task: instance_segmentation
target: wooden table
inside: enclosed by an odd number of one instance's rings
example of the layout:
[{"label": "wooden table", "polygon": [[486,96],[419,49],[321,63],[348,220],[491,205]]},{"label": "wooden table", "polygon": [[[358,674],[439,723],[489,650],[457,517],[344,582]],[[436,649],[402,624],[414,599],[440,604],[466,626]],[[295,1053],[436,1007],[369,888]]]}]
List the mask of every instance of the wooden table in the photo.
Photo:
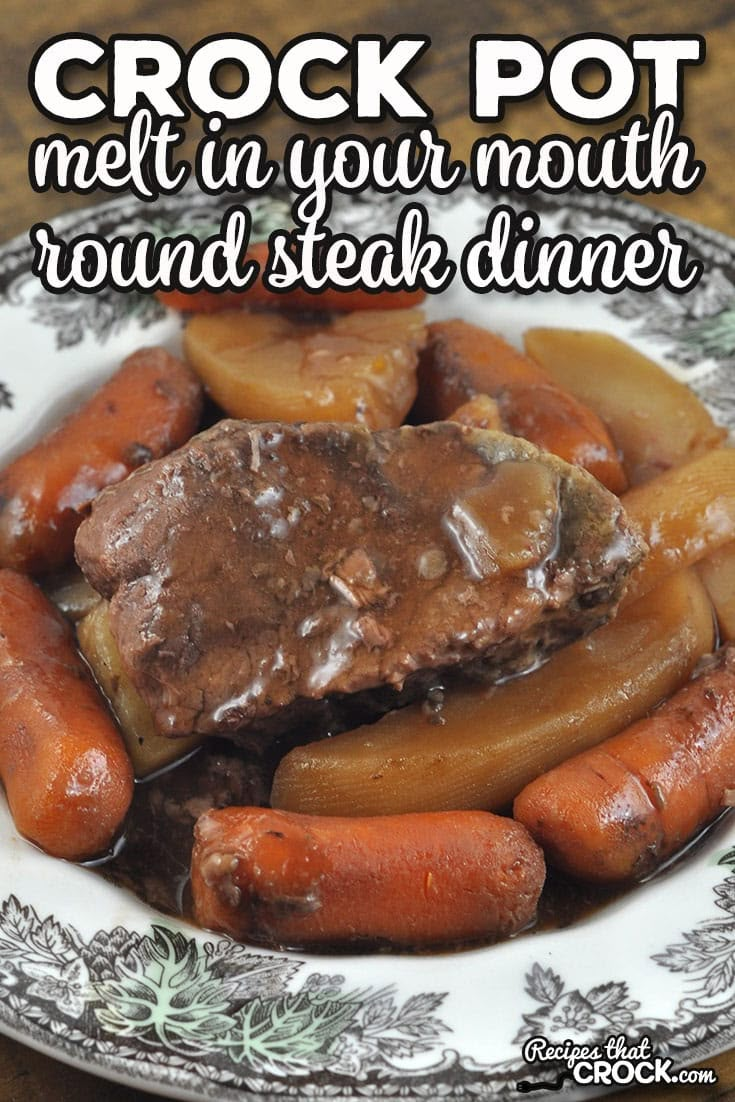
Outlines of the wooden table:
[{"label": "wooden table", "polygon": [[[114,33],[164,33],[187,47],[206,35],[236,30],[260,37],[272,50],[305,31],[327,31],[349,38],[359,32],[381,33],[389,38],[398,33],[419,32],[431,35],[433,46],[411,75],[418,93],[433,107],[437,126],[459,156],[467,157],[472,141],[484,131],[469,120],[467,108],[467,63],[469,38],[476,33],[526,34],[535,37],[548,48],[570,35],[582,32],[604,32],[624,39],[632,33],[701,33],[707,37],[708,55],[705,65],[687,72],[686,129],[708,167],[706,178],[693,196],[657,196],[655,205],[727,232],[734,232],[731,199],[735,129],[732,101],[735,64],[735,9],[729,0],[700,0],[697,4],[674,0],[540,0],[534,5],[490,4],[485,0],[403,0],[398,4],[379,0],[353,0],[349,5],[320,0],[296,4],[275,0],[245,6],[222,0],[118,0],[115,4],[93,0],[67,0],[57,5],[36,5],[26,0],[4,0],[0,51],[3,79],[0,83],[0,223],[3,239],[26,230],[34,221],[89,203],[91,199],[54,194],[34,195],[26,175],[27,148],[34,137],[51,132],[53,125],[39,116],[26,91],[26,72],[35,49],[52,35],[71,30],[95,34],[104,40]],[[0,1102],[132,1102],[151,1096],[114,1084],[103,1084],[97,1079],[60,1064],[0,1037]],[[536,138],[556,130],[581,135],[582,131],[561,119],[539,98],[511,108],[503,126],[514,136]],[[735,1050],[712,1061],[721,1079],[716,1089],[652,1089],[624,1094],[626,1099],[735,1099]],[[257,122],[275,156],[297,126],[274,109]],[[103,123],[90,126],[84,133],[90,139],[110,128]],[[387,124],[380,131],[398,132],[399,126]],[[322,132],[339,133],[337,125]]]}]

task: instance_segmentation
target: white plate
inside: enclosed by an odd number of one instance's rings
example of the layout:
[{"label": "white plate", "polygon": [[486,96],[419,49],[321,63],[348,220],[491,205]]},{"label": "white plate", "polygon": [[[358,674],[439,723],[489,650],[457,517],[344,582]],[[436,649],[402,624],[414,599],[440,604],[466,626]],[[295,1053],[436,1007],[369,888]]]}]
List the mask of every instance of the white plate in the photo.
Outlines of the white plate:
[{"label": "white plate", "polygon": [[[515,1097],[519,1079],[554,1078],[523,1066],[520,1042],[533,1034],[585,1042],[622,1031],[651,1034],[657,1050],[680,1063],[698,1061],[735,1043],[735,820],[723,821],[698,850],[661,877],[564,930],[524,936],[494,947],[452,954],[318,957],[258,952],[165,918],[89,871],[46,857],[19,838],[0,800],[0,1029],[33,1046],[99,1074],[180,1098],[363,1098]],[[18,239],[0,251],[0,324],[4,353],[0,374],[0,450],[4,459],[26,445],[136,347],[157,342],[177,346],[180,322],[151,299],[136,295],[47,296],[30,276],[28,239]],[[692,294],[473,296],[458,283],[427,306],[431,317],[465,316],[517,340],[525,327],[548,324],[606,330],[634,343],[694,386],[723,421],[735,422],[735,244],[722,236],[682,223],[680,230],[707,263],[706,277]],[[223,207],[199,194],[148,207],[118,201],[58,220],[58,232],[123,233],[151,226],[212,232]],[[567,197],[534,201],[546,232],[630,234],[656,220],[644,207],[626,201]],[[427,197],[433,229],[458,243],[482,229],[491,200],[466,191],[445,200]],[[394,220],[398,202],[361,197],[340,206],[333,224],[366,233]],[[257,230],[285,220],[286,202],[278,197],[252,203]]]}]

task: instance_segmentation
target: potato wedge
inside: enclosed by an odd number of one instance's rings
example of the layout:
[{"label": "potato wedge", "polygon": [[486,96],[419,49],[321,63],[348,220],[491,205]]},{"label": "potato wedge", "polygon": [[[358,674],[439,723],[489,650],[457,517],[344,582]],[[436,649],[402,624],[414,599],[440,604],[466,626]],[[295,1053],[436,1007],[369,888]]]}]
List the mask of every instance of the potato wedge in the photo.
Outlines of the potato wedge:
[{"label": "potato wedge", "polygon": [[727,432],[714,423],[707,409],[688,387],[674,379],[668,372],[624,342],[606,333],[547,328],[526,331],[524,341],[527,354],[561,385],[596,412],[607,425],[621,451],[625,470],[631,485],[636,485],[721,443]]},{"label": "potato wedge", "polygon": [[361,423],[372,429],[400,426],[417,394],[416,370],[418,350],[424,344],[426,331],[420,310],[375,311],[347,314],[322,323],[300,322],[275,312],[250,313],[239,311],[210,316],[200,315],[190,321],[184,335],[185,355],[217,403],[231,416],[244,419],[274,421],[336,421]]},{"label": "potato wedge", "polygon": [[446,419],[473,427],[497,431],[503,431],[501,416],[497,402],[486,394],[477,394],[452,412]]},{"label": "potato wedge", "polygon": [[716,614],[721,642],[735,642],[735,541],[732,541],[698,563],[697,570],[708,592]]},{"label": "potato wedge", "polygon": [[695,564],[735,539],[735,449],[723,448],[709,451],[627,492],[622,499],[627,516],[639,526],[649,547],[649,553],[631,575],[624,601],[629,603],[659,583],[661,579],[676,570]]},{"label": "potato wedge", "polygon": [[687,680],[699,658],[712,649],[714,632],[710,601],[695,571],[679,572],[590,636],[556,653],[544,667],[497,687],[470,686],[449,690],[440,712],[432,716],[422,704],[387,714],[380,722],[290,751],[278,765],[272,793],[272,806],[287,810],[328,815],[374,815],[427,810],[472,809],[501,810],[530,780],[579,751],[602,741],[638,718]]},{"label": "potato wedge", "polygon": [[117,719],[134,767],[135,777],[145,777],[186,755],[202,741],[202,735],[176,739],[162,737],[156,731],[148,708],[123,670],[116,644],[110,632],[107,601],[100,601],[77,626],[77,635],[80,648],[91,668],[98,684],[106,696]]}]

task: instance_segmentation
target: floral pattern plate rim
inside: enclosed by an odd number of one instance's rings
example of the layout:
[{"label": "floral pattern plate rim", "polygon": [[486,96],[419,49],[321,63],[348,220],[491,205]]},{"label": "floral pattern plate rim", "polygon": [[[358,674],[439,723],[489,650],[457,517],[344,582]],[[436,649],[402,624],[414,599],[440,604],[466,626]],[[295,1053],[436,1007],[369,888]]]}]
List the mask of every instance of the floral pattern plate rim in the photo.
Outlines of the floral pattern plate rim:
[{"label": "floral pattern plate rim", "polygon": [[[696,1062],[735,1043],[735,822],[724,818],[688,856],[657,878],[565,929],[538,932],[492,947],[445,954],[322,957],[254,950],[162,916],[90,871],[47,858],[18,837],[0,801],[0,1031],[107,1078],[184,1099],[514,1098],[519,1080],[545,1078],[522,1063],[521,1042],[534,1034],[586,1043],[614,1033],[651,1036],[657,1052],[682,1064]],[[10,456],[47,427],[139,344],[178,344],[181,321],[141,295],[48,296],[31,277],[29,240],[20,237],[0,250],[0,324],[7,352],[0,373],[0,458]],[[531,324],[602,328],[629,340],[695,388],[724,423],[735,426],[735,241],[688,223],[676,222],[707,270],[697,289],[681,298],[667,292],[483,297],[456,284],[426,307],[431,317],[465,316],[516,339]],[[118,200],[56,220],[59,232],[187,229],[209,235],[229,202],[191,193],[146,208],[133,200]],[[540,212],[544,232],[629,234],[659,220],[655,212],[628,200],[566,195],[521,200]],[[448,198],[423,195],[435,229],[456,244],[481,230],[493,198],[464,190]],[[393,224],[402,199],[362,195],[336,204],[332,225],[358,233]],[[277,192],[249,204],[257,233],[287,220],[288,196]]]}]

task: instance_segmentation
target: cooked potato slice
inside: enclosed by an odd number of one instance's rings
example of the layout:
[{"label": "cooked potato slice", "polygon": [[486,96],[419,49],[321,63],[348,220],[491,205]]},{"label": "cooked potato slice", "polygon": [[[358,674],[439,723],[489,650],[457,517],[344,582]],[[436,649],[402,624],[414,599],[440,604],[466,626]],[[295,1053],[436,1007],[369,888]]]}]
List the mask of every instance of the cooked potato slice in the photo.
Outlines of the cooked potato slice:
[{"label": "cooked potato slice", "polygon": [[498,431],[503,431],[503,427],[499,409],[497,402],[488,395],[478,394],[471,398],[456,409],[447,419],[472,427]]},{"label": "cooked potato slice", "polygon": [[278,313],[233,312],[192,318],[185,332],[184,343],[187,358],[214,398],[230,416],[252,420],[357,422],[374,429],[399,426],[416,398],[416,356],[426,337],[423,316],[419,310],[353,312],[321,323],[299,322]]},{"label": "cooked potato slice", "polygon": [[649,547],[649,553],[631,575],[624,601],[631,601],[654,586],[664,577],[676,570],[695,564],[735,539],[735,448],[723,448],[710,451],[628,491],[622,498],[627,517],[639,526]]},{"label": "cooked potato slice", "polygon": [[473,685],[448,691],[441,712],[433,715],[421,704],[390,713],[375,724],[292,750],[278,766],[272,793],[272,805],[287,810],[328,815],[370,815],[429,810],[504,808],[528,782],[573,754],[598,743],[633,722],[687,680],[699,658],[713,647],[713,624],[709,599],[695,571],[679,572],[588,637],[554,654],[547,664],[536,671],[493,688]]},{"label": "cooked potato slice", "polygon": [[77,626],[78,641],[82,652],[87,660],[117,719],[127,746],[137,777],[144,777],[184,756],[202,741],[202,736],[174,739],[162,737],[155,730],[150,711],[123,670],[116,644],[110,631],[107,602],[100,601]]},{"label": "cooked potato slice", "polygon": [[607,425],[622,453],[624,467],[631,485],[636,485],[721,443],[726,433],[714,423],[707,409],[689,388],[676,380],[664,369],[622,341],[605,333],[548,328],[529,329],[524,338],[527,353],[560,384],[595,411]]},{"label": "cooked potato slice", "polygon": [[699,563],[697,569],[713,604],[717,618],[721,642],[735,642],[735,541],[729,543]]}]

